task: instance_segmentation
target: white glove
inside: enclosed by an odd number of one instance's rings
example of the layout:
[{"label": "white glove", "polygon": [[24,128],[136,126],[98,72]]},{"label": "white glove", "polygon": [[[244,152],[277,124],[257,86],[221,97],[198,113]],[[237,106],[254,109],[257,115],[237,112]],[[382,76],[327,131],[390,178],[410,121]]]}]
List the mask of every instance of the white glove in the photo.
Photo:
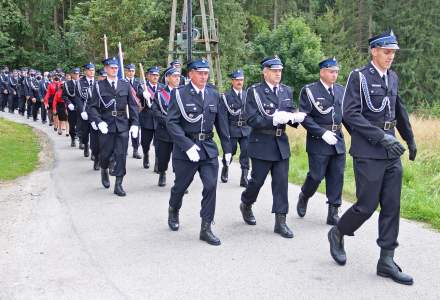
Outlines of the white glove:
[{"label": "white glove", "polygon": [[280,124],[285,124],[290,121],[291,117],[291,113],[284,111],[276,111],[273,116],[273,125],[276,126]]},{"label": "white glove", "polygon": [[139,127],[135,125],[132,125],[130,128],[129,133],[131,134],[132,138],[136,139],[138,137]]},{"label": "white glove", "polygon": [[198,152],[200,149],[195,143],[191,148],[186,151],[186,153],[191,162],[198,162],[200,160],[200,156]]},{"label": "white glove", "polygon": [[146,101],[148,107],[151,107],[152,103],[151,105],[151,98],[150,94],[146,89],[143,93],[143,97],[147,100]]},{"label": "white glove", "polygon": [[87,112],[83,111],[85,112],[81,112],[81,118],[84,120],[88,120],[88,116]]},{"label": "white glove", "polygon": [[98,126],[99,130],[103,133],[101,134],[107,134],[108,132],[108,124],[106,122],[102,121],[99,124],[98,122]]},{"label": "white glove", "polygon": [[335,133],[328,130],[322,135],[322,138],[326,143],[330,145],[334,145],[336,144],[338,140],[337,141],[336,135]]},{"label": "white glove", "polygon": [[91,125],[94,130],[98,130],[98,127],[97,127],[95,122],[91,122]]},{"label": "white glove", "polygon": [[291,114],[291,119],[289,120],[293,122],[291,123],[299,123],[303,122],[307,114],[303,112],[295,112]]},{"label": "white glove", "polygon": [[74,106],[71,102],[68,106],[69,110],[72,111],[73,111],[75,107]]},{"label": "white glove", "polygon": [[230,153],[225,153],[225,157],[226,165],[229,166],[231,162],[232,156],[232,154]]}]

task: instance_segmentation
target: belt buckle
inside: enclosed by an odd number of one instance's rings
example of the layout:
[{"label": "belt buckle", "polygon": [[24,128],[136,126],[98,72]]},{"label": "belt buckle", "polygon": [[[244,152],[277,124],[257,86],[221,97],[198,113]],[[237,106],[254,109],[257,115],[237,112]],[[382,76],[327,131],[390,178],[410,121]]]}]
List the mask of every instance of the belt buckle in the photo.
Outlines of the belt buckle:
[{"label": "belt buckle", "polygon": [[238,127],[242,127],[243,125],[243,121],[238,121],[237,124]]},{"label": "belt buckle", "polygon": [[390,130],[392,125],[392,122],[386,121],[384,124],[384,130]]},{"label": "belt buckle", "polygon": [[276,131],[275,135],[278,137],[280,137],[281,136],[283,131],[281,130],[283,129],[280,128],[276,129]]},{"label": "belt buckle", "polygon": [[112,116],[116,117],[117,115],[117,111],[112,111]]},{"label": "belt buckle", "polygon": [[204,141],[206,138],[206,134],[204,133],[199,133],[198,136],[199,141]]},{"label": "belt buckle", "polygon": [[331,130],[333,131],[331,132],[335,132],[339,129],[339,125],[333,124]]}]

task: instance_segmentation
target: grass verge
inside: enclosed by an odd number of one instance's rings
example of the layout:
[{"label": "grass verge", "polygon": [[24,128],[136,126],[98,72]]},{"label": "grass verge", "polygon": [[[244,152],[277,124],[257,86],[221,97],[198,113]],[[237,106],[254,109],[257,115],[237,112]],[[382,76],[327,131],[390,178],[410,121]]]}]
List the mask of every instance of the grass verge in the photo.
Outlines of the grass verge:
[{"label": "grass verge", "polygon": [[38,137],[33,131],[31,127],[13,122],[0,118],[0,181],[12,180],[16,178],[27,174],[33,171],[38,165],[38,155],[41,148]]}]

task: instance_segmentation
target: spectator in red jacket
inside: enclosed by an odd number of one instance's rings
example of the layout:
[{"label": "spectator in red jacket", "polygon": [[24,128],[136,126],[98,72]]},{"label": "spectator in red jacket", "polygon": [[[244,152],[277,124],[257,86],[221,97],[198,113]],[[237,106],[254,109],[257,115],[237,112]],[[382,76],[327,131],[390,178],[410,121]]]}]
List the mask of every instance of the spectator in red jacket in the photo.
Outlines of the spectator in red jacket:
[{"label": "spectator in red jacket", "polygon": [[52,98],[52,110],[54,118],[54,130],[58,129],[58,133],[60,136],[63,132],[67,132],[66,136],[70,135],[68,133],[67,113],[65,104],[62,98],[62,83],[61,78],[59,74],[55,74],[53,81],[49,84],[45,98],[44,97],[45,106],[49,109],[49,103]]}]

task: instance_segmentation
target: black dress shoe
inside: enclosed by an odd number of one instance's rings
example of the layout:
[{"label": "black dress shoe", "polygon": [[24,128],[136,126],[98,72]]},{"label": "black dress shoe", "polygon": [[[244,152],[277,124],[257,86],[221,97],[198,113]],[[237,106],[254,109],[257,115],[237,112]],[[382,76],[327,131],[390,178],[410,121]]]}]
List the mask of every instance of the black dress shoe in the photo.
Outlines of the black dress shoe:
[{"label": "black dress shoe", "polygon": [[383,277],[390,278],[394,281],[401,284],[408,285],[412,285],[414,282],[413,278],[410,275],[403,273],[401,268],[395,263],[393,259],[394,255],[394,250],[389,250],[381,249],[380,258],[377,265],[377,275]]},{"label": "black dress shoe", "polygon": [[76,143],[75,139],[72,139],[71,142],[71,147],[76,147]]},{"label": "black dress shoe", "polygon": [[325,222],[329,225],[337,225],[338,221],[339,221],[338,210],[338,206],[337,206],[330,204],[329,203],[328,209],[327,222]]},{"label": "black dress shoe", "polygon": [[308,198],[301,192],[300,192],[297,204],[297,212],[300,217],[304,217],[306,214],[308,202],[309,198]]},{"label": "black dress shoe", "polygon": [[148,154],[145,154],[143,160],[143,167],[146,169],[148,169],[150,165],[149,162],[149,158]]},{"label": "black dress shoe", "polygon": [[88,145],[83,146],[85,147],[84,150],[84,157],[89,157],[90,154]]},{"label": "black dress shoe", "polygon": [[286,222],[286,214],[276,214],[275,219],[275,221],[274,232],[280,234],[282,237],[287,238],[293,238],[293,233],[287,225]]},{"label": "black dress shoe", "polygon": [[244,222],[249,225],[256,225],[256,220],[253,214],[252,207],[252,205],[246,205],[245,203],[241,202],[240,207],[240,211],[241,211]]},{"label": "black dress shoe", "polygon": [[106,189],[110,187],[110,182],[109,178],[108,169],[106,169],[102,168],[101,171],[101,180],[102,184]]},{"label": "black dress shoe", "polygon": [[221,243],[220,239],[215,236],[212,232],[211,227],[211,222],[204,221],[202,220],[200,235],[200,240],[207,242],[208,244],[217,246],[221,244]]},{"label": "black dress shoe", "polygon": [[121,176],[117,176],[115,182],[114,194],[118,195],[118,196],[122,197],[126,196],[126,192],[124,190],[122,186],[123,177]]},{"label": "black dress shoe", "polygon": [[166,173],[164,172],[160,172],[159,175],[158,186],[163,187],[166,185]]},{"label": "black dress shoe", "polygon": [[142,159],[142,156],[139,154],[138,149],[133,149],[133,158],[138,159]]},{"label": "black dress shoe", "polygon": [[179,210],[174,208],[170,206],[168,210],[168,222],[169,228],[173,231],[177,231],[179,228]]},{"label": "black dress shoe", "polygon": [[228,182],[228,166],[224,165],[223,165],[221,173],[221,181],[224,183]]},{"label": "black dress shoe", "polygon": [[84,148],[84,144],[81,142],[79,142],[79,149],[83,150]]},{"label": "black dress shoe", "polygon": [[100,167],[99,159],[95,159],[95,161],[94,159],[93,169],[97,171],[101,168]]},{"label": "black dress shoe", "polygon": [[243,187],[247,187],[248,185],[248,174],[249,170],[247,169],[242,169],[242,172],[240,180],[240,186]]},{"label": "black dress shoe", "polygon": [[340,265],[345,265],[346,261],[346,255],[344,247],[344,243],[343,234],[340,232],[336,226],[333,226],[328,233],[328,238],[330,245],[330,251],[331,255],[336,262]]}]

